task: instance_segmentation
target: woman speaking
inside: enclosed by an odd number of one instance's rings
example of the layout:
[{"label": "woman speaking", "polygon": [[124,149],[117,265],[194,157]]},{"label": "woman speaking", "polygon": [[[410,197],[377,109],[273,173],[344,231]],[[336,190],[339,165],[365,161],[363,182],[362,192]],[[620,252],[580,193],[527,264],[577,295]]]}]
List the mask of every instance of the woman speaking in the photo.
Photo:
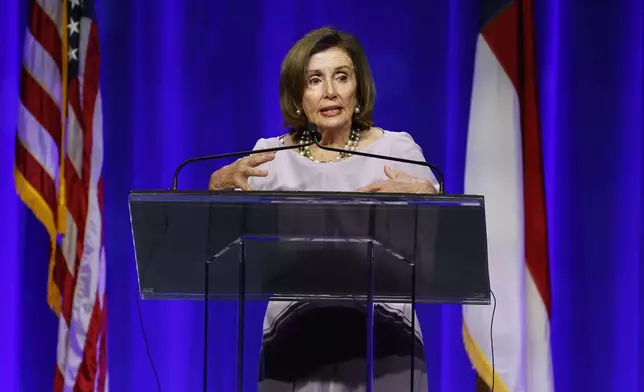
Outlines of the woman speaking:
[{"label": "woman speaking", "polygon": [[[375,85],[365,53],[354,36],[329,28],[322,28],[306,34],[288,52],[283,62],[280,77],[280,105],[288,132],[282,136],[258,140],[254,149],[305,144],[313,138],[306,125],[315,123],[321,135],[320,145],[381,155],[424,161],[422,150],[407,133],[385,130],[375,126],[373,120]],[[362,309],[335,304],[328,305],[300,302],[270,302],[266,312],[259,379],[261,392],[296,391],[365,391],[365,352],[355,348],[366,340],[366,315]],[[327,151],[312,145],[271,153],[261,153],[242,158],[210,175],[209,188],[213,190],[237,189],[260,190],[414,193],[437,193],[438,184],[430,169],[425,167]],[[397,391],[408,390],[411,376],[409,336],[413,333],[422,348],[421,330],[411,331],[411,305],[378,303],[375,307],[374,358],[374,390]],[[427,390],[426,367],[421,348],[414,366],[415,391]]]}]

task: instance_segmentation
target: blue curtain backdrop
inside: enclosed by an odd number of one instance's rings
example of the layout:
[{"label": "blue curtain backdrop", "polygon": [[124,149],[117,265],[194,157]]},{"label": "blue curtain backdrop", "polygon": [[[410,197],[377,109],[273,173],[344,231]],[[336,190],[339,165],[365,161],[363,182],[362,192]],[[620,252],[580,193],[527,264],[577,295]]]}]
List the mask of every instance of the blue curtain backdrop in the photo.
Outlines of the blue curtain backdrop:
[{"label": "blue curtain backdrop", "polygon": [[[116,392],[157,390],[140,330],[136,304],[136,280],[126,198],[130,189],[168,189],[175,164],[191,156],[251,148],[257,138],[282,133],[278,99],[278,78],[281,59],[296,39],[311,29],[331,24],[359,35],[375,73],[378,92],[375,120],[384,128],[409,131],[425,150],[426,157],[444,168],[449,193],[461,193],[474,51],[478,19],[478,0],[436,0],[421,2],[328,1],[316,4],[294,0],[253,1],[221,0],[165,1],[140,0],[123,2],[97,2],[101,43],[105,141],[105,210],[108,263],[110,385]],[[539,85],[546,171],[552,284],[552,341],[556,386],[559,391],[644,391],[644,274],[643,115],[644,10],[640,0],[538,0],[536,14]],[[50,391],[55,359],[57,321],[46,306],[47,235],[15,196],[12,174],[22,44],[28,1],[5,0],[0,15],[0,148],[0,290],[4,320],[0,324],[0,383],[4,390]],[[141,304],[152,356],[165,391],[201,390],[202,328],[203,317],[201,303],[145,302]],[[454,306],[424,307],[420,310],[426,341],[432,391],[474,391],[475,377],[462,347],[460,309]],[[221,390],[231,390],[234,343],[221,334],[235,318],[232,304],[212,304],[211,386],[218,382]],[[248,317],[256,326],[248,333],[247,367],[256,366],[264,304],[253,304]],[[206,164],[185,169],[182,187],[205,189],[210,172],[220,164]],[[246,380],[256,380],[254,368]]]}]

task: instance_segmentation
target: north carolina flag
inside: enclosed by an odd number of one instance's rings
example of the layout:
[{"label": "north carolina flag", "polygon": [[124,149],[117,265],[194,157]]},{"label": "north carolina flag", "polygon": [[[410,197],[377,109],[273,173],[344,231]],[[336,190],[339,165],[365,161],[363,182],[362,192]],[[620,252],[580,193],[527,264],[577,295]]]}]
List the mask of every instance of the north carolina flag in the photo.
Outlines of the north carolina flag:
[{"label": "north carolina flag", "polygon": [[[546,213],[535,65],[532,0],[484,0],[477,43],[465,169],[465,194],[484,194],[486,206],[490,280],[497,302],[493,331],[495,371],[494,391],[549,392],[554,391],[550,342],[550,294]],[[491,306],[470,305],[463,308],[463,336],[467,353],[480,379],[492,388],[492,353],[490,337]]]}]

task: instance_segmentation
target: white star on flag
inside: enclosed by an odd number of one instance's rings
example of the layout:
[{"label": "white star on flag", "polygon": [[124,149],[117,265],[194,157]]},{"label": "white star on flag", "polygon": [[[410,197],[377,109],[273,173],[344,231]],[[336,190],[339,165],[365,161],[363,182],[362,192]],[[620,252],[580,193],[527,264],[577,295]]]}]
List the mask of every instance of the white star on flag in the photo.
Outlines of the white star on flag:
[{"label": "white star on flag", "polygon": [[72,19],[70,19],[70,23],[67,26],[69,31],[69,35],[70,37],[75,33],[80,33],[79,28],[79,21],[75,21]]},{"label": "white star on flag", "polygon": [[78,60],[77,54],[78,48],[70,48],[68,52],[68,56],[70,60]]}]

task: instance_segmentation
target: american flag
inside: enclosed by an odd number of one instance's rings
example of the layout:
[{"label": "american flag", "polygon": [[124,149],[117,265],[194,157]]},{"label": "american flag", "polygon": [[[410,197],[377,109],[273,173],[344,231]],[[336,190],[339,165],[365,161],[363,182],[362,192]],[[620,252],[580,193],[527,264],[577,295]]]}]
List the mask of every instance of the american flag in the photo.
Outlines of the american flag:
[{"label": "american flag", "polygon": [[103,181],[102,176],[103,154],[102,109],[99,81],[99,41],[93,0],[32,0],[25,38],[21,82],[21,100],[17,129],[15,178],[17,193],[49,232],[51,243],[51,257],[49,261],[48,304],[59,317],[57,364],[54,379],[54,391],[108,391],[107,354],[107,306],[105,290],[105,262],[103,212]]}]

